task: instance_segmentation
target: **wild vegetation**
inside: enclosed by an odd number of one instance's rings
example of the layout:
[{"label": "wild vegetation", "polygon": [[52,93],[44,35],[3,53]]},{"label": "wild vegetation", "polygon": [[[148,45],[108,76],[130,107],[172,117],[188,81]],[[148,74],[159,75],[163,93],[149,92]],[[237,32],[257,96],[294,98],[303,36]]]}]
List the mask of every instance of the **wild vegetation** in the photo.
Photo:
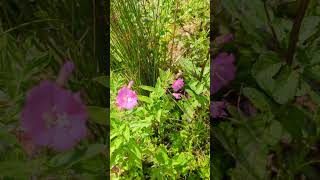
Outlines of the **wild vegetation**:
[{"label": "wild vegetation", "polygon": [[166,0],[143,1],[133,0],[112,0],[111,5],[111,79],[110,83],[111,93],[111,111],[110,115],[111,131],[110,144],[111,165],[111,179],[206,179],[210,178],[209,151],[209,87],[210,83],[209,54],[209,1],[183,0],[176,0],[172,1]]},{"label": "wild vegetation", "polygon": [[[104,63],[99,60],[95,47],[97,34],[94,24],[94,4],[90,1],[61,0],[58,4],[56,0],[42,1],[14,1],[1,1],[0,9],[0,179],[68,179],[72,178],[89,179],[106,179],[108,166],[106,159],[106,138],[105,134],[106,128],[107,86]],[[67,131],[58,129],[53,119],[66,123],[70,123],[74,131],[66,135]],[[52,123],[53,129],[41,125],[45,119]],[[58,113],[54,112],[54,104]]]},{"label": "wild vegetation", "polygon": [[319,107],[320,103],[319,88],[319,72],[320,63],[319,54],[320,40],[319,36],[320,14],[320,1],[312,0],[283,1],[265,0],[224,0],[215,2],[214,19],[213,23],[215,40],[212,59],[211,114],[213,116],[214,152],[212,168],[214,172],[211,176],[215,179],[271,179],[316,179],[320,178],[319,169]]}]

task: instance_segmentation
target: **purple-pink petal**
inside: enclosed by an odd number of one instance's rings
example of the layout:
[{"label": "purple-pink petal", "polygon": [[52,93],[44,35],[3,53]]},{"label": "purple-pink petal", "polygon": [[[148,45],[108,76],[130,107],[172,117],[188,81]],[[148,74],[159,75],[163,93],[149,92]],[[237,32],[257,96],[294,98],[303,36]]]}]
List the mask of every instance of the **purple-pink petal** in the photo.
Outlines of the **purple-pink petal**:
[{"label": "purple-pink petal", "polygon": [[181,95],[183,94],[179,93],[172,93],[172,94],[175,98],[176,99],[181,99]]},{"label": "purple-pink petal", "polygon": [[136,92],[132,90],[127,87],[124,87],[119,90],[118,95],[116,99],[117,106],[121,109],[128,109],[128,110],[132,109],[137,105],[138,101]]},{"label": "purple-pink petal", "polygon": [[211,75],[210,73],[211,79],[211,83],[210,90],[211,94],[213,94],[217,92],[222,88],[230,83],[235,77],[236,72],[236,68],[234,64],[235,58],[233,54],[221,53],[216,57],[216,58],[212,60],[210,67],[211,67]]},{"label": "purple-pink petal", "polygon": [[211,101],[210,106],[210,113],[211,117],[216,118],[221,118],[227,116],[227,114],[225,110],[226,108],[226,102],[224,101]]},{"label": "purple-pink petal", "polygon": [[[25,132],[29,135],[36,145],[45,146],[58,150],[64,150],[72,147],[82,138],[86,135],[86,121],[88,117],[86,107],[79,97],[75,95],[70,91],[66,90],[55,83],[48,81],[43,81],[37,86],[33,88],[29,91],[25,105],[21,114],[21,125]],[[70,131],[75,128],[77,130]]]},{"label": "purple-pink petal", "polygon": [[184,82],[182,78],[180,78],[176,80],[172,85],[172,87],[174,91],[175,92],[179,91],[182,87],[183,89],[184,83]]}]

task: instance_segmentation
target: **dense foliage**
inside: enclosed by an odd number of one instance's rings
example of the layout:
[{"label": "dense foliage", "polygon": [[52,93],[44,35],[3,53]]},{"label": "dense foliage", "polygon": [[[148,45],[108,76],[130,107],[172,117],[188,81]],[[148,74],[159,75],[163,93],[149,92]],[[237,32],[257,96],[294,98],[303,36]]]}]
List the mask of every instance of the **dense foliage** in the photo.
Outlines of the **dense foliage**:
[{"label": "dense foliage", "polygon": [[[216,179],[229,178],[236,179],[318,179],[319,175],[319,107],[320,103],[319,88],[319,75],[320,59],[319,54],[320,40],[319,36],[320,14],[320,4],[317,0],[303,1],[243,0],[239,1],[233,0],[222,0],[216,4],[214,18],[214,33],[215,37],[229,33],[234,34],[234,39],[223,44],[215,43],[213,63],[219,60],[219,54],[226,52],[234,55],[236,68],[235,79],[212,95],[212,102],[224,102],[225,105],[213,106],[215,115],[213,131],[214,135],[214,142],[213,172],[212,177]],[[217,112],[217,108],[222,108],[220,113]],[[229,69],[234,65],[229,64]]]},{"label": "dense foliage", "polygon": [[[58,179],[74,178],[87,179],[102,179],[107,176],[106,149],[106,138],[105,134],[107,97],[105,93],[107,83],[105,75],[106,70],[99,61],[94,48],[95,40],[93,9],[93,4],[88,1],[58,1],[53,0],[45,1],[13,1],[1,1],[0,9],[0,179],[28,179],[32,178],[41,179],[53,178]],[[65,88],[74,92],[80,92],[80,97],[87,107],[89,114],[87,121],[88,135],[72,149],[61,152],[46,148],[35,149],[33,145],[23,133],[21,126],[21,113],[26,103],[27,92],[44,80],[54,81],[59,73],[59,69],[67,60],[73,61],[75,68]]]},{"label": "dense foliage", "polygon": [[[208,37],[209,29],[209,1],[199,1],[193,0],[185,1],[175,0],[177,1],[159,0],[153,1],[122,0],[111,2],[111,17],[113,21],[111,25],[111,120],[111,153],[111,178],[116,179],[183,179],[187,178],[200,179],[208,179],[210,175],[209,170],[209,91],[209,41]],[[126,89],[130,95],[130,103],[136,98],[132,90],[137,93],[138,104],[134,108],[123,109],[119,99],[123,97],[122,91],[132,79],[134,83],[130,91]]]}]

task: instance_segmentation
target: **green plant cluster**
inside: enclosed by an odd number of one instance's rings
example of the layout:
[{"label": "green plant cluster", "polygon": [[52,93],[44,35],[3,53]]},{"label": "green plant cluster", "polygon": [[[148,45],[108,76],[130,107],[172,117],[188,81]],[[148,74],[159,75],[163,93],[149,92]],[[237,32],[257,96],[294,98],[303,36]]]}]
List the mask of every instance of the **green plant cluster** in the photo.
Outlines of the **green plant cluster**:
[{"label": "green plant cluster", "polygon": [[[172,1],[166,0],[144,1],[132,0],[122,0],[111,2],[111,56],[111,75],[110,79],[111,89],[111,114],[110,150],[111,162],[110,166],[112,179],[209,179],[210,175],[209,154],[210,143],[209,132],[209,87],[210,83],[209,52],[209,1],[187,0],[189,1],[179,0]],[[135,81],[132,89],[138,93],[138,105],[132,110],[119,110],[116,104],[116,99],[119,89],[127,85],[130,80]],[[171,85],[179,77],[184,79],[184,86],[181,100],[174,99]]]},{"label": "green plant cluster", "polygon": [[174,77],[170,71],[164,71],[160,70],[160,76],[157,80],[155,87],[147,86],[141,86],[133,89],[142,89],[151,92],[149,96],[138,95],[139,104],[137,108],[129,111],[116,110],[115,97],[118,89],[126,82],[114,74],[112,75],[111,90],[112,97],[111,101],[113,110],[111,113],[111,147],[110,145],[112,177],[122,179],[122,178],[137,179],[146,178],[157,179],[170,178],[168,179],[191,178],[209,178],[209,133],[208,110],[209,101],[207,97],[202,95],[208,93],[208,90],[203,83],[199,83],[196,78],[186,81],[186,91],[189,97],[184,96],[181,100],[177,101],[172,95],[169,90]]},{"label": "green plant cluster", "polygon": [[[41,179],[53,178],[60,179],[78,178],[83,179],[101,179],[107,177],[106,146],[106,139],[105,135],[107,114],[106,110],[107,102],[105,93],[108,79],[104,73],[104,68],[94,56],[93,41],[94,31],[92,15],[94,11],[91,3],[82,1],[58,1],[53,0],[45,1],[14,1],[1,1],[0,22],[0,179],[28,179],[32,178]],[[75,65],[75,72],[72,76],[66,88],[76,92],[80,92],[81,97],[88,107],[90,116],[88,120],[89,136],[74,148],[65,152],[55,152],[46,148],[31,156],[23,149],[23,141],[20,136],[20,114],[28,92],[32,87],[36,86],[43,80],[55,80],[61,65],[67,60],[71,60]],[[103,94],[105,99],[101,98]]]},{"label": "green plant cluster", "polygon": [[[222,47],[216,47],[214,52],[225,51],[233,53],[236,58],[237,74],[236,78],[229,87],[222,90],[214,97],[218,99],[227,99],[229,103],[228,110],[229,116],[215,122],[214,131],[215,143],[213,144],[215,148],[212,178],[217,179],[228,177],[232,179],[315,179],[319,179],[319,142],[320,138],[319,123],[320,102],[319,89],[319,72],[320,63],[319,54],[320,40],[319,36],[320,18],[320,7],[319,2],[314,0],[306,1],[285,1],[243,0],[239,1],[233,0],[225,0],[218,3],[215,19],[216,35],[230,32],[235,34],[235,40],[231,43]],[[249,100],[258,112],[254,115],[248,116],[238,103],[245,99]],[[299,17],[303,17],[301,25],[299,27]],[[308,4],[305,14],[303,7]]]}]

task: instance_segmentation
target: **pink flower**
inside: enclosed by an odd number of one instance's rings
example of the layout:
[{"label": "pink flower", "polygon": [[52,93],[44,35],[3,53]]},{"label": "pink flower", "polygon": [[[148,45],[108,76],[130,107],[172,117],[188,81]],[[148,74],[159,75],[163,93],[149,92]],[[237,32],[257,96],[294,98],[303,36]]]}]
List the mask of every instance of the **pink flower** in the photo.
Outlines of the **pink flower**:
[{"label": "pink flower", "polygon": [[173,96],[177,99],[181,99],[181,95],[183,94],[180,93],[172,93]]},{"label": "pink flower", "polygon": [[43,81],[37,86],[33,88],[28,92],[26,101],[21,116],[21,125],[24,131],[25,131],[36,146],[46,146],[60,151],[71,148],[86,135],[86,121],[88,117],[85,104],[81,100],[79,94],[73,94],[72,92],[61,87],[71,73],[74,66],[71,62],[67,62],[63,67],[59,75],[58,82]]},{"label": "pink flower", "polygon": [[236,72],[236,68],[234,64],[235,58],[233,54],[221,53],[211,62],[210,68],[211,74],[210,72],[211,79],[210,94],[214,94],[222,88],[230,83],[235,77]]},{"label": "pink flower", "polygon": [[175,92],[179,91],[184,85],[184,82],[182,78],[180,78],[176,80],[172,85],[172,87],[174,91]]},{"label": "pink flower", "polygon": [[129,110],[134,108],[137,104],[137,95],[135,91],[131,90],[132,84],[133,86],[133,81],[130,81],[129,85],[126,87],[124,87],[119,90],[117,98],[116,97],[116,102],[119,109],[127,109]]},{"label": "pink flower", "polygon": [[226,102],[222,101],[211,101],[210,106],[210,115],[214,118],[221,118],[227,116],[227,113],[225,112],[226,106]]}]

